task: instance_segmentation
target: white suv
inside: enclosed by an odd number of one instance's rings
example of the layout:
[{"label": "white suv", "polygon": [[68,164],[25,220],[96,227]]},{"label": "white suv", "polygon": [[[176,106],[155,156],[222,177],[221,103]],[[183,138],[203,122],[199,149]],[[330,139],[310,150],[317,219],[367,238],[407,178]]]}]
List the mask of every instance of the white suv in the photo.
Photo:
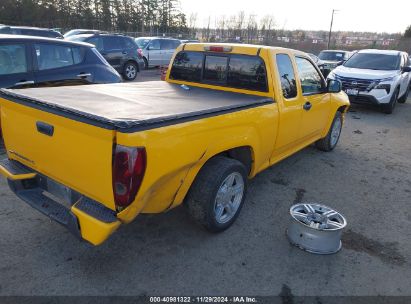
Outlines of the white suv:
[{"label": "white suv", "polygon": [[404,103],[407,99],[410,90],[411,80],[411,63],[408,54],[404,52],[389,50],[361,50],[353,55],[350,59],[340,66],[335,69],[328,75],[328,79],[336,79],[342,81],[342,87],[349,97],[351,103],[362,103],[379,105],[385,113],[391,114],[397,102]]}]

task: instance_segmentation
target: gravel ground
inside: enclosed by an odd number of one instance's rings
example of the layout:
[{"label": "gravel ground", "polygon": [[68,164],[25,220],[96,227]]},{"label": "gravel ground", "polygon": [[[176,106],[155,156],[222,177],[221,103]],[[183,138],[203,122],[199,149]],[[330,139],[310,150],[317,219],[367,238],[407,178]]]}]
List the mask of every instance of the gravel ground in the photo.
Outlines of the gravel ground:
[{"label": "gravel ground", "polygon": [[[322,296],[333,295],[411,295],[411,243],[408,238],[411,227],[411,157],[411,99],[405,105],[399,104],[392,116],[367,107],[353,106],[348,115],[339,146],[333,153],[324,153],[309,147],[257,176],[250,184],[247,200],[240,216],[231,229],[219,235],[211,235],[195,225],[188,219],[184,209],[178,208],[165,214],[139,216],[134,223],[123,227],[104,244],[95,248],[77,240],[66,230],[20,201],[10,192],[4,179],[0,180],[0,295],[213,295],[217,294],[240,295],[285,295],[289,296],[310,295]],[[342,212],[348,220],[348,227],[343,237],[343,250],[337,254],[328,256],[311,255],[290,245],[284,235],[288,222],[288,209],[294,202],[323,202]],[[158,79],[155,69],[140,75],[139,80]]]}]

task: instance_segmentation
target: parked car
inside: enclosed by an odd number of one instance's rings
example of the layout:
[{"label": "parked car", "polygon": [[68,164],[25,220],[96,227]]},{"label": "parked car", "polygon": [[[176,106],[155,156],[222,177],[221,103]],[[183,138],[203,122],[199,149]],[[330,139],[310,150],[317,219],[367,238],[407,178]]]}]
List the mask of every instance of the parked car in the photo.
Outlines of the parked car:
[{"label": "parked car", "polygon": [[59,39],[11,35],[0,35],[0,88],[22,88],[48,86],[106,83],[121,82],[121,77],[98,52],[95,48],[88,44],[71,42]]},{"label": "parked car", "polygon": [[140,37],[135,39],[136,42],[139,48],[139,53],[143,56],[144,64],[145,68],[159,66],[164,65],[168,65],[176,48],[181,44],[180,40],[169,38],[143,37]]},{"label": "parked car", "polygon": [[60,33],[54,30],[45,28],[29,27],[17,26],[11,26],[3,25],[5,26],[0,26],[0,34],[17,35],[37,36],[39,37],[56,38],[63,39],[63,35]]},{"label": "parked car", "polygon": [[[319,57],[314,54],[310,53],[308,53],[308,54],[316,65],[318,66],[321,71],[323,75],[325,74],[323,68],[324,70],[324,62],[320,59],[319,58]],[[326,77],[325,75],[324,77]]]},{"label": "parked car", "polygon": [[331,71],[339,65],[343,64],[346,61],[351,57],[352,53],[348,51],[338,50],[325,50],[320,52],[318,57],[322,62],[322,71],[324,75],[324,77],[327,77],[330,71]]},{"label": "parked car", "polygon": [[[325,81],[320,72],[305,53],[283,48],[232,44],[188,44],[178,47],[165,81],[141,82],[107,85],[5,91],[0,91],[0,104],[3,114],[4,140],[9,159],[0,163],[0,173],[7,177],[12,191],[25,202],[64,226],[78,237],[98,246],[123,224],[130,223],[141,213],[161,213],[181,205],[185,206],[192,217],[210,232],[222,232],[231,226],[238,216],[245,199],[248,180],[267,168],[313,143],[322,151],[332,151],[338,143],[349,102],[347,95],[341,91],[341,83],[335,80]],[[328,224],[333,228],[332,217]]]},{"label": "parked car", "polygon": [[144,62],[142,57],[138,50],[138,46],[132,37],[115,34],[102,34],[98,33],[96,34],[86,34],[71,36],[65,39],[72,41],[79,41],[93,44],[108,62],[122,75],[125,80],[130,81],[134,80],[139,72],[144,68]]},{"label": "parked car", "polygon": [[343,65],[338,67],[329,74],[328,79],[339,80],[342,82],[343,89],[348,95],[351,102],[356,103],[374,104],[380,106],[385,113],[391,114],[397,102],[403,103],[406,102],[410,90],[411,82],[411,63],[408,54],[404,52],[389,50],[374,50],[361,50],[356,53]]},{"label": "parked car", "polygon": [[315,56],[317,55],[311,53],[307,53],[311,58],[314,62],[315,63],[318,65],[319,61],[320,63],[321,61],[318,56]]},{"label": "parked car", "polygon": [[91,34],[104,33],[108,33],[103,31],[98,30],[88,29],[74,29],[67,32],[63,35],[65,39],[66,38],[73,36],[85,34]]}]

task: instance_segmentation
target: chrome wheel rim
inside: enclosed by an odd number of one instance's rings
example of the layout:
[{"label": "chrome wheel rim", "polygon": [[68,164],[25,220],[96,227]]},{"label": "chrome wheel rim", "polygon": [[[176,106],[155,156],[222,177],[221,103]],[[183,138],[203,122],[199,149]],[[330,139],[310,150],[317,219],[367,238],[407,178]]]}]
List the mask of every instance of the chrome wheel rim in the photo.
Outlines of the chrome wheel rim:
[{"label": "chrome wheel rim", "polygon": [[126,74],[129,79],[131,79],[135,77],[136,75],[136,68],[132,65],[128,65],[126,68]]},{"label": "chrome wheel rim", "polygon": [[287,231],[287,235],[291,244],[292,244],[307,252],[318,254],[332,254],[338,252],[342,247],[341,237],[342,235],[342,230],[348,225],[343,215],[331,208],[320,204],[313,203],[301,203],[291,207],[290,210],[291,219]]},{"label": "chrome wheel rim", "polygon": [[344,228],[347,224],[345,218],[338,212],[326,206],[317,204],[298,204],[290,207],[290,215],[297,221],[307,226],[316,230],[330,231],[335,230],[340,230]]},{"label": "chrome wheel rim", "polygon": [[334,147],[337,143],[339,139],[341,132],[342,124],[340,116],[339,118],[338,116],[334,123],[331,133],[331,146]]},{"label": "chrome wheel rim", "polygon": [[237,172],[232,173],[226,178],[218,189],[214,205],[214,216],[217,223],[224,224],[230,221],[236,214],[241,204],[244,194],[244,183],[243,176]]}]

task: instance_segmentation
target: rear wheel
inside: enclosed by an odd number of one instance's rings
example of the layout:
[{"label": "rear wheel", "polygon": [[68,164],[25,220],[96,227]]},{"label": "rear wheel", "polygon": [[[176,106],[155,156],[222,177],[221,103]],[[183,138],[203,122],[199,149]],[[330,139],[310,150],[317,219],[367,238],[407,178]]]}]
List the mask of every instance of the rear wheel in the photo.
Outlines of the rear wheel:
[{"label": "rear wheel", "polygon": [[382,105],[382,111],[387,114],[392,114],[393,111],[397,103],[399,94],[399,88],[397,88],[393,94],[391,99],[389,103],[385,105]]},{"label": "rear wheel", "polygon": [[138,70],[137,71],[137,66],[135,63],[131,62],[127,62],[124,66],[123,71],[123,77],[128,81],[132,81],[136,79]]},{"label": "rear wheel", "polygon": [[335,148],[338,143],[341,133],[343,122],[342,113],[339,111],[337,111],[327,136],[319,140],[315,143],[316,146],[319,150],[327,152],[331,151]]},{"label": "rear wheel", "polygon": [[247,175],[245,166],[239,161],[232,159],[218,156],[208,161],[201,170],[195,180],[186,198],[185,203],[189,213],[197,222],[211,232],[220,232],[225,230],[231,226],[237,218],[244,203],[247,183]]},{"label": "rear wheel", "polygon": [[398,103],[405,103],[407,101],[409,94],[411,86],[411,83],[410,83],[407,88],[406,92],[405,93],[402,97],[398,99]]}]

